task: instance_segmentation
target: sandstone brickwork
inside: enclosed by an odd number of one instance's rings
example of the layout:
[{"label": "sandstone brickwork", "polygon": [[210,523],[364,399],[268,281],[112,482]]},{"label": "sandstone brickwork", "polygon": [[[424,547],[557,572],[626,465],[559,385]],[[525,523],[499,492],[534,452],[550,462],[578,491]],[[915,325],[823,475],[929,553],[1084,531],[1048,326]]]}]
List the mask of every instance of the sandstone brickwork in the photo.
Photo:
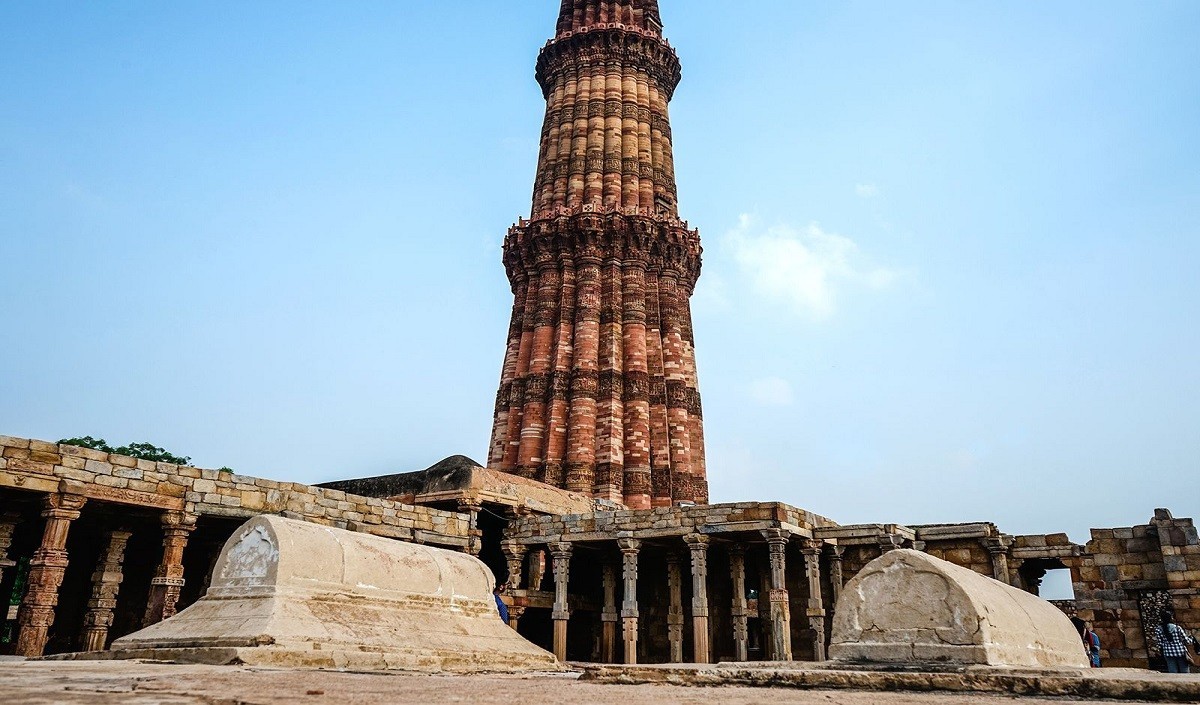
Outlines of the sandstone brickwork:
[{"label": "sandstone brickwork", "polygon": [[229,472],[141,460],[90,449],[35,440],[0,436],[0,487],[43,493],[63,493],[104,502],[182,512],[186,514],[249,518],[266,512],[382,535],[453,547],[466,546],[467,524],[461,515],[382,499],[353,495],[342,491],[253,477]]},{"label": "sandstone brickwork", "polygon": [[555,37],[542,49],[535,72],[547,102],[530,220],[521,219],[506,235],[503,258],[515,298],[495,411],[488,466],[638,509],[708,501],[702,419],[689,300],[700,272],[700,236],[679,219],[668,104],[680,79],[680,63],[663,36],[657,0],[569,0],[562,3]]},{"label": "sandstone brickwork", "polygon": [[1179,624],[1200,635],[1200,539],[1192,519],[1175,518],[1167,509],[1157,509],[1148,524],[1114,529],[1095,529],[1072,569],[1075,574],[1075,609],[1079,617],[1091,622],[1101,641],[1103,659],[1109,665],[1144,666],[1161,662],[1161,654],[1155,641],[1155,627],[1163,610],[1172,609]]}]

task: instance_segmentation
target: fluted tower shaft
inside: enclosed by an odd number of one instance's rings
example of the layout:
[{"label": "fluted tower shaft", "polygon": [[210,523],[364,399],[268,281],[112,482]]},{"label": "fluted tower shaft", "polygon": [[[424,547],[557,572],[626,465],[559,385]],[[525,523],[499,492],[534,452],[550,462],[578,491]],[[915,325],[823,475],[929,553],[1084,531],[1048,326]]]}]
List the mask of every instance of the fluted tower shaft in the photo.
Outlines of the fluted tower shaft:
[{"label": "fluted tower shaft", "polygon": [[678,57],[663,37],[657,0],[562,0],[556,35],[540,52],[535,73],[547,103],[530,219],[511,227],[504,244],[504,260],[515,297],[489,452],[488,466],[638,508],[708,500],[701,412],[689,302],[702,265],[699,235],[679,219],[668,104],[681,77]]}]

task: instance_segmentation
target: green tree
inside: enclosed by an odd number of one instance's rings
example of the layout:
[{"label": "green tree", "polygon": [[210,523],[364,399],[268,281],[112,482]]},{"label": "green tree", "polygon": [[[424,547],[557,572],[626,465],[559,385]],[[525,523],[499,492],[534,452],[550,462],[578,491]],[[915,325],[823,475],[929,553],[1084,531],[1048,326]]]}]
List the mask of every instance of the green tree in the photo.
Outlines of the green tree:
[{"label": "green tree", "polygon": [[175,455],[164,449],[149,443],[133,443],[116,448],[113,452],[117,454],[145,460],[171,463],[179,465],[189,465],[191,461],[190,457]]},{"label": "green tree", "polygon": [[97,439],[89,436],[78,438],[63,439],[58,441],[61,446],[62,444],[98,450],[111,453],[115,450],[103,439]]},{"label": "green tree", "polygon": [[191,461],[190,457],[176,455],[162,448],[149,443],[134,443],[114,448],[103,439],[97,439],[89,436],[79,438],[61,439],[58,444],[78,446],[136,458],[159,462],[166,462],[181,465],[189,465]]}]

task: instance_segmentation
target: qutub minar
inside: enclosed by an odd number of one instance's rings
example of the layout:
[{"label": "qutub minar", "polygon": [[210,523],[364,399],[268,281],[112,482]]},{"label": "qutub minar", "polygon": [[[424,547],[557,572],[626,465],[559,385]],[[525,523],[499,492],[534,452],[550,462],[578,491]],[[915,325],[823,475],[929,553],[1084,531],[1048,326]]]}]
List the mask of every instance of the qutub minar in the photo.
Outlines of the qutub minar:
[{"label": "qutub minar", "polygon": [[[536,74],[547,102],[531,215],[509,231],[503,256],[515,298],[486,468],[463,456],[452,456],[422,471],[307,485],[125,456],[89,448],[0,434],[0,654],[37,655],[109,649],[114,640],[173,616],[209,590],[222,547],[246,520],[268,513],[392,540],[462,551],[480,558],[504,590],[511,628],[565,660],[622,663],[824,660],[843,586],[873,560],[899,548],[916,549],[1036,595],[1046,571],[1069,571],[1075,596],[1058,607],[1095,625],[1105,666],[1159,666],[1163,661],[1154,627],[1168,608],[1188,630],[1200,627],[1200,534],[1192,521],[1158,508],[1144,524],[1093,530],[1086,544],[1074,544],[1066,534],[1010,535],[989,521],[930,525],[846,524],[779,502],[708,503],[703,430],[689,303],[700,269],[699,235],[679,219],[667,106],[680,79],[680,63],[663,36],[656,0],[563,0],[554,38],[540,51]],[[405,631],[405,649],[421,640]]]},{"label": "qutub minar", "polygon": [[541,51],[535,72],[547,101],[530,221],[522,220],[507,233],[503,256],[515,298],[495,415],[488,466],[639,509],[708,500],[702,419],[689,301],[702,266],[699,235],[679,219],[668,105],[681,76],[679,59],[663,37],[657,0],[563,0],[555,37]]}]

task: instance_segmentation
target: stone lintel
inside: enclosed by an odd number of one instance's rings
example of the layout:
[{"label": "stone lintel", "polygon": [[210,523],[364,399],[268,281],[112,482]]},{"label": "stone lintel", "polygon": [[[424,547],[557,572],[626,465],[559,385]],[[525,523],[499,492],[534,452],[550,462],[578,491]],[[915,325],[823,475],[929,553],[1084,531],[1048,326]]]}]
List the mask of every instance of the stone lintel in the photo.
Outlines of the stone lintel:
[{"label": "stone lintel", "polygon": [[4,487],[46,493],[57,492],[59,482],[57,478],[23,472],[9,468],[0,473],[0,487]]},{"label": "stone lintel", "polygon": [[361,522],[352,521],[347,524],[348,530],[364,533],[400,540],[411,541],[414,536],[414,530],[406,527],[393,526],[382,524],[372,524]]},{"label": "stone lintel", "polygon": [[80,494],[94,500],[145,507],[150,507],[168,510],[183,511],[185,503],[183,497],[173,497],[154,493],[90,484],[84,484],[79,490]]},{"label": "stone lintel", "polygon": [[[695,526],[690,524],[656,529],[645,529],[621,531],[623,535],[640,539],[679,538],[695,533],[712,536],[723,534],[755,533],[770,529],[780,529],[797,538],[813,538],[813,531],[796,525],[770,520],[761,521],[720,523]],[[539,533],[511,539],[523,545],[539,545],[564,540],[572,542],[602,542],[611,541],[617,538],[617,530],[571,531],[569,527],[556,525],[552,533],[539,534]]]},{"label": "stone lintel", "polygon": [[1071,558],[1081,556],[1084,548],[1076,544],[1065,546],[1025,547],[1015,547],[1011,550],[1011,554],[1014,559],[1065,558]]},{"label": "stone lintel", "polygon": [[[242,507],[237,507],[201,502],[195,502],[195,514],[220,516],[232,518],[247,519],[264,513]],[[299,519],[310,520],[307,514],[293,512],[280,512],[281,516],[290,516]]]},{"label": "stone lintel", "polygon": [[929,541],[996,537],[1001,535],[994,524],[986,522],[974,522],[972,523],[936,525],[921,525],[910,527],[916,531],[917,537],[922,540]]},{"label": "stone lintel", "polygon": [[878,537],[890,535],[896,535],[911,541],[916,539],[916,531],[903,525],[887,524],[857,524],[832,527],[819,527],[813,533],[815,538],[835,541],[841,545],[877,545]]},{"label": "stone lintel", "polygon": [[451,546],[458,548],[466,548],[469,544],[469,537],[453,536],[416,528],[413,532],[413,538],[416,542],[436,545]]}]

